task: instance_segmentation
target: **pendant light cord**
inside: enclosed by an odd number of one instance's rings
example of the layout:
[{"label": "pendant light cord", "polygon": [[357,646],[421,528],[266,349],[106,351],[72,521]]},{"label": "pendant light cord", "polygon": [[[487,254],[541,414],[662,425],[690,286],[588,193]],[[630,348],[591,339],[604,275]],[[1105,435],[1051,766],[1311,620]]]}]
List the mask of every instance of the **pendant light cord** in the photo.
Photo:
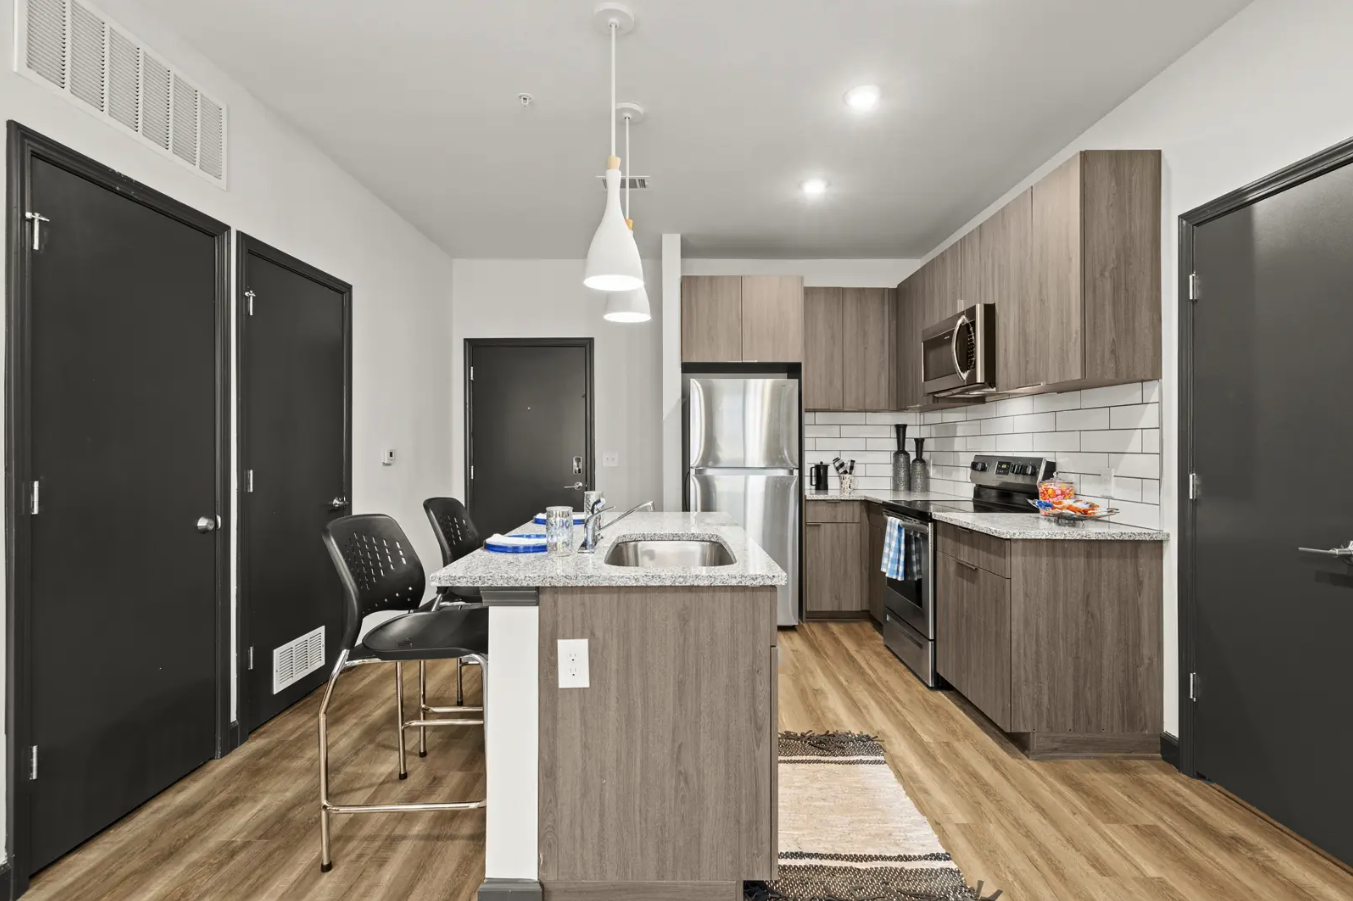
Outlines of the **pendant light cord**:
[{"label": "pendant light cord", "polygon": [[630,127],[631,115],[627,112],[625,116],[625,157],[622,175],[625,185],[625,215],[627,220],[631,220],[630,211],[630,200],[631,180],[627,173],[632,170],[630,160]]},{"label": "pendant light cord", "polygon": [[609,24],[611,40],[611,69],[610,76],[611,82],[610,105],[608,111],[608,117],[610,121],[610,132],[611,156],[616,156],[616,126],[615,121],[616,99],[616,46],[617,34],[619,23],[613,20]]}]

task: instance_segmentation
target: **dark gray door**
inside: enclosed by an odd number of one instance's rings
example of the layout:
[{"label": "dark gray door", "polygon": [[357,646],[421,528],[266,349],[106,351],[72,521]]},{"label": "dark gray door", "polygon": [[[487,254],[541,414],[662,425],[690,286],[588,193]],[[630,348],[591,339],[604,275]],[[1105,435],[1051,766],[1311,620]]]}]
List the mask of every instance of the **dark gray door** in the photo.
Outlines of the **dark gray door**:
[{"label": "dark gray door", "polygon": [[1347,774],[1353,755],[1353,720],[1347,715],[1350,680],[1347,645],[1353,630],[1353,568],[1332,557],[1297,550],[1346,546],[1353,540],[1353,481],[1347,477],[1353,422],[1340,398],[1353,375],[1353,169],[1346,166],[1196,228],[1195,264],[1204,297],[1193,307],[1194,468],[1200,477],[1201,497],[1196,507],[1196,759],[1197,771],[1344,861],[1353,861],[1353,781]]},{"label": "dark gray door", "polygon": [[[244,724],[252,731],[327,679],[341,625],[342,586],[320,536],[329,520],[350,513],[349,366],[349,286],[243,234],[239,241],[242,314],[240,318],[241,454],[245,492],[241,495],[241,592],[246,624]],[[318,629],[325,629],[324,655],[319,654],[318,642],[295,643]]]},{"label": "dark gray door", "polygon": [[566,505],[581,510],[583,489],[592,488],[591,385],[591,340],[484,340],[467,341],[467,365],[472,376],[468,382],[467,507],[480,533],[486,536],[522,525],[550,505]]},{"label": "dark gray door", "polygon": [[32,829],[28,870],[41,868],[215,756],[217,729],[217,576],[218,455],[217,344],[219,238],[56,164],[37,158],[31,168],[31,208],[48,218],[44,246],[30,256],[31,472],[38,485],[37,513],[31,516],[29,688],[32,744],[38,748],[38,778],[31,785],[31,822],[16,825],[20,833]]}]

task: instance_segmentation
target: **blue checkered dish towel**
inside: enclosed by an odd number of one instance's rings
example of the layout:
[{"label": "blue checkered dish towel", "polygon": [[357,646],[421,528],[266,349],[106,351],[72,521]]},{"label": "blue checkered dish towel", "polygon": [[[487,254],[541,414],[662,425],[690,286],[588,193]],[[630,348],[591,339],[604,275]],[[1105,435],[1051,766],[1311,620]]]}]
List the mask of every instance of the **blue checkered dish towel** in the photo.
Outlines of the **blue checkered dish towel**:
[{"label": "blue checkered dish towel", "polygon": [[885,531],[885,541],[881,563],[881,569],[889,579],[902,580],[906,578],[907,546],[907,534],[901,522],[893,517],[887,517]]}]

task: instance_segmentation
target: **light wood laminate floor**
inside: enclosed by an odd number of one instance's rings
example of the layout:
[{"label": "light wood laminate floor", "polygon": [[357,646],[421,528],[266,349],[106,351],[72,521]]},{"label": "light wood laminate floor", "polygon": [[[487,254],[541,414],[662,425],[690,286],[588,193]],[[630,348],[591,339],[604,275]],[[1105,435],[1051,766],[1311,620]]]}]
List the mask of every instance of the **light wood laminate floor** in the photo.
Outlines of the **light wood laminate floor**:
[{"label": "light wood laminate floor", "polygon": [[[781,635],[780,717],[782,729],[871,731],[882,737],[893,768],[971,881],[1002,889],[1005,901],[1228,901],[1240,898],[1328,901],[1353,900],[1353,876],[1204,784],[1186,779],[1163,762],[1074,761],[1031,763],[1000,737],[990,735],[954,694],[929,692],[887,653],[873,627],[863,623],[806,625]],[[244,746],[221,761],[212,762],[37,876],[27,898],[135,901],[360,899],[364,901],[469,901],[483,878],[483,812],[335,817],[333,872],[319,873],[315,774],[317,693],[257,731]],[[371,665],[344,674],[334,702],[332,773],[335,801],[356,802],[477,797],[484,790],[482,736],[473,728],[430,731],[428,758],[411,755],[408,781],[395,780],[391,667]],[[447,703],[453,678],[450,665],[432,668],[433,703]],[[467,668],[469,697],[478,698],[477,669]],[[413,672],[408,672],[407,698],[414,698]]]}]

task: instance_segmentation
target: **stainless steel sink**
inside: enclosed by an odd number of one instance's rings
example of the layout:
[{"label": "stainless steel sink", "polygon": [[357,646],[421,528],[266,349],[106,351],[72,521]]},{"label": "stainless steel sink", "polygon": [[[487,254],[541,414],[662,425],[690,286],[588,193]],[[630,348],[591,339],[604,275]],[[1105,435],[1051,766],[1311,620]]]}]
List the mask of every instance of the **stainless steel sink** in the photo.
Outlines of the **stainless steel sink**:
[{"label": "stainless steel sink", "polygon": [[735,558],[725,546],[718,542],[698,539],[646,540],[618,540],[607,553],[604,562],[611,565],[648,568],[700,567],[727,566],[736,563]]}]

